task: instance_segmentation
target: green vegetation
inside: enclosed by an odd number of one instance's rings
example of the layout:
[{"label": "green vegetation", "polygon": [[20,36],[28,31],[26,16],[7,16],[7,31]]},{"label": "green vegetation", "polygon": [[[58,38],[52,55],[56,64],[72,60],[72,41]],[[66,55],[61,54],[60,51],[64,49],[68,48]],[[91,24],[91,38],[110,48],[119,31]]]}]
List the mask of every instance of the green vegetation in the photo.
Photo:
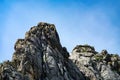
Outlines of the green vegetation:
[{"label": "green vegetation", "polygon": [[103,60],[103,56],[101,55],[95,55],[94,57],[96,61],[102,61]]}]

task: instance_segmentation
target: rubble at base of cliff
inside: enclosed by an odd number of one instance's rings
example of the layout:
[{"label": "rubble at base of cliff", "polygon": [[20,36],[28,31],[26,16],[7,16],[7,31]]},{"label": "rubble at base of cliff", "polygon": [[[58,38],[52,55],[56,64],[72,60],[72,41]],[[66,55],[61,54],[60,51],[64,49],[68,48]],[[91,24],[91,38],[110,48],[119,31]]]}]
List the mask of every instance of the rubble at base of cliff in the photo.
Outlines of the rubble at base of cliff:
[{"label": "rubble at base of cliff", "polygon": [[26,31],[25,38],[23,39],[18,39],[16,42],[14,47],[15,51],[13,54],[12,60],[10,61],[5,61],[2,63],[0,63],[0,80],[120,80],[120,59],[119,55],[115,54],[108,54],[110,53],[106,50],[102,50],[99,54],[99,52],[95,51],[95,48],[89,45],[77,45],[73,50],[71,54],[68,52],[66,47],[62,47],[61,43],[60,42],[59,36],[56,29],[54,24],[44,23],[46,22],[39,22],[37,26],[33,26],[27,33]]}]

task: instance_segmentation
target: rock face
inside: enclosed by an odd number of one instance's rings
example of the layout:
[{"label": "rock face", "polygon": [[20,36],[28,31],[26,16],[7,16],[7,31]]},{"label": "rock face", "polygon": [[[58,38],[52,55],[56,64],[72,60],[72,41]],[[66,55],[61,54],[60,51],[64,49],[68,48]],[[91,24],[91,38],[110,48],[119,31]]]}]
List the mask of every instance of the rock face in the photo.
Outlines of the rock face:
[{"label": "rock face", "polygon": [[14,52],[12,60],[10,62],[9,60],[4,62],[0,64],[0,80],[120,80],[120,57],[117,55],[107,54],[109,53],[105,50],[104,50],[100,53],[96,52],[94,48],[88,45],[79,45],[74,48],[71,55],[67,52],[67,49],[60,44],[60,42],[58,34],[55,28],[54,24],[44,23],[45,22],[41,22],[36,26],[32,27],[27,33],[26,31],[25,38],[23,39],[18,39],[14,46],[15,52]]},{"label": "rock face", "polygon": [[114,54],[107,54],[109,53],[105,50],[101,50],[103,51],[100,53],[96,52],[94,48],[95,47],[92,47],[88,45],[79,45],[74,48],[70,57],[70,59],[72,59],[74,63],[78,66],[79,70],[85,75],[86,79],[87,80],[120,80],[120,57],[118,55]]},{"label": "rock face", "polygon": [[14,47],[15,51],[13,55],[12,61],[7,61],[1,64],[0,67],[0,80],[85,80],[83,75],[79,70],[75,64],[69,59],[68,60],[69,54],[64,46],[63,48],[60,43],[59,37],[54,25],[52,24],[44,23],[42,22],[38,24],[38,25],[31,28],[30,31],[26,32],[25,37],[25,39],[18,39]]}]

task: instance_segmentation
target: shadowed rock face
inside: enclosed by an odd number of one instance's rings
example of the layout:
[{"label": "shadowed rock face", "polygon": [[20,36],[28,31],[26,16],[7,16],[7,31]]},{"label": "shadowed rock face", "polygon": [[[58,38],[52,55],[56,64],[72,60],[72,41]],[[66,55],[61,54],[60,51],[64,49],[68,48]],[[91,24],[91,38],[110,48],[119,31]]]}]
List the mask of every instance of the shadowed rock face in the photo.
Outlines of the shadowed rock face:
[{"label": "shadowed rock face", "polygon": [[23,39],[18,39],[16,42],[14,47],[15,51],[12,58],[12,61],[6,61],[0,64],[0,80],[120,80],[120,57],[117,55],[107,54],[109,53],[105,50],[104,50],[100,53],[96,52],[94,48],[94,47],[87,45],[77,45],[73,50],[71,56],[67,51],[67,49],[60,44],[60,40],[54,24],[44,23],[45,22],[41,22],[36,26],[32,27],[27,33],[26,31],[25,38]]},{"label": "shadowed rock face", "polygon": [[77,46],[73,49],[71,56],[70,57],[70,58],[78,67],[81,72],[83,72],[83,73],[87,79],[88,80],[120,80],[120,57],[118,55],[114,54],[107,54],[109,53],[105,50],[101,50],[103,51],[100,53],[96,52],[94,48],[94,47],[87,45],[79,45]]},{"label": "shadowed rock face", "polygon": [[0,80],[85,80],[83,75],[82,74],[73,62],[69,59],[68,60],[69,54],[64,46],[63,48],[60,43],[59,37],[54,25],[52,24],[40,22],[37,26],[32,27],[25,35],[25,39],[18,39],[14,47],[15,51],[13,55],[12,61],[7,61],[1,64],[0,67]]}]

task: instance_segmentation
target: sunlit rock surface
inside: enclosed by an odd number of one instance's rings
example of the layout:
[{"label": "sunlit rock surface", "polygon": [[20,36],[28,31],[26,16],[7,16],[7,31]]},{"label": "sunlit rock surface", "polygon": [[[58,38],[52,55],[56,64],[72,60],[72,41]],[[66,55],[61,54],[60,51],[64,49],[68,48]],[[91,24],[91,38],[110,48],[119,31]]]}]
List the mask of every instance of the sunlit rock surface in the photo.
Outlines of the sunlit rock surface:
[{"label": "sunlit rock surface", "polygon": [[68,60],[69,54],[66,48],[61,46],[58,34],[54,25],[55,24],[52,24],[40,22],[37,26],[32,27],[27,33],[26,31],[25,38],[23,39],[18,39],[14,47],[15,51],[13,55],[12,61],[7,61],[1,64],[0,67],[0,80],[85,80],[83,75],[76,66],[69,58]]},{"label": "sunlit rock surface", "polygon": [[77,66],[82,73],[83,71],[83,73],[87,79],[88,80],[120,80],[120,57],[116,54],[107,54],[109,53],[105,50],[101,50],[103,51],[100,53],[96,52],[94,48],[95,47],[93,47],[89,45],[79,45],[74,48],[70,57],[71,61],[72,59],[73,61]]}]

